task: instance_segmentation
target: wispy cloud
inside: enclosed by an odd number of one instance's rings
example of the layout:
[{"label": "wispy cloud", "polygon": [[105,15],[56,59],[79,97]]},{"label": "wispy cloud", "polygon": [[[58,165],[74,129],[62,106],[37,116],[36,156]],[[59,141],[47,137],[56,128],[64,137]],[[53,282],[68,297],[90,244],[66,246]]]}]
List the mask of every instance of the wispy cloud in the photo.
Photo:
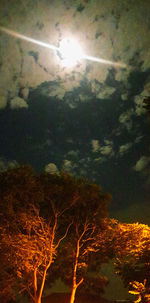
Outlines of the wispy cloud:
[{"label": "wispy cloud", "polygon": [[134,167],[133,168],[135,171],[139,172],[144,170],[147,166],[150,160],[150,158],[145,156],[142,156],[136,163]]},{"label": "wispy cloud", "polygon": [[146,110],[144,102],[144,96],[140,96],[142,95],[138,96],[138,94],[136,97],[135,95],[134,102],[136,107],[135,111],[138,117],[139,116],[140,116],[146,113]]},{"label": "wispy cloud", "polygon": [[129,150],[132,146],[133,145],[130,141],[129,143],[127,143],[123,145],[122,144],[119,148],[119,152],[120,156],[122,156],[129,151]]},{"label": "wispy cloud", "polygon": [[113,142],[110,140],[105,140],[104,142],[106,143],[102,146],[100,146],[100,152],[102,155],[112,157],[114,155],[113,146]]},{"label": "wispy cloud", "polygon": [[58,169],[56,165],[54,163],[50,163],[46,165],[45,168],[45,172],[52,174],[58,173]]},{"label": "wispy cloud", "polygon": [[92,145],[92,151],[94,152],[98,152],[100,148],[99,141],[99,140],[94,139],[94,141],[93,139],[91,143]]},{"label": "wispy cloud", "polygon": [[128,131],[131,130],[133,122],[132,121],[132,117],[134,114],[134,113],[133,109],[131,109],[127,111],[122,113],[119,118],[119,122],[126,127]]},{"label": "wispy cloud", "polygon": [[17,97],[13,98],[10,102],[10,108],[13,109],[22,108],[26,108],[27,110],[28,106],[28,105],[25,100],[19,97]]}]

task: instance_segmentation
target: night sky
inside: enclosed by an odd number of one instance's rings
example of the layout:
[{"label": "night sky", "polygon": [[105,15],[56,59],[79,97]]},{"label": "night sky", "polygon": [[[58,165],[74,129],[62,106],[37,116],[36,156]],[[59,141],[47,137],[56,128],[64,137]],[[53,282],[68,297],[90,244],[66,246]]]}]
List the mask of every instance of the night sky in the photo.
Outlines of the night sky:
[{"label": "night sky", "polygon": [[150,223],[148,214],[150,190],[149,191],[150,177],[149,164],[150,160],[149,151],[149,128],[144,100],[150,93],[150,0],[136,1],[69,1],[32,1],[2,0],[0,4],[0,26],[40,41],[48,43],[58,47],[64,38],[75,38],[84,50],[86,54],[107,60],[124,63],[127,67],[119,67],[82,59],[73,67],[64,66],[62,57],[57,52],[21,39],[16,38],[0,30],[0,156],[0,169],[4,170],[9,166],[14,166],[18,163],[29,163],[38,171],[44,170],[52,172],[64,170],[78,176],[82,175],[97,183],[101,184],[103,189],[110,192],[113,198],[110,207],[111,215],[129,222],[138,220],[142,223]]},{"label": "night sky", "polygon": [[112,201],[110,207],[110,216],[125,222],[137,222],[150,224],[150,206],[149,202],[150,194],[150,147],[148,119],[144,101],[150,94],[150,0],[144,0],[104,0],[84,0],[80,1],[68,0],[64,1],[56,0],[10,0],[0,0],[0,26],[34,39],[59,47],[62,40],[71,38],[76,39],[87,55],[125,64],[125,67],[109,65],[82,59],[75,65],[70,67],[63,65],[63,59],[58,52],[12,36],[0,29],[0,171],[21,163],[31,164],[36,171],[58,172],[63,170],[77,176],[85,176],[89,179],[101,185],[104,190],[112,193]]}]

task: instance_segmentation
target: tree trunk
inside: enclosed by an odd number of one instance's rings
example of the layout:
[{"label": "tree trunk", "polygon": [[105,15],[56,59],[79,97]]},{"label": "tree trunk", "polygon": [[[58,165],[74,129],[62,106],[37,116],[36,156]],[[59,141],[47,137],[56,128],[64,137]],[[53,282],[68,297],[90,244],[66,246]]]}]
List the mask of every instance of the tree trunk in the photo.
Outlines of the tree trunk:
[{"label": "tree trunk", "polygon": [[51,258],[48,265],[47,266],[44,271],[43,277],[40,289],[39,294],[37,299],[37,303],[41,303],[41,299],[44,287],[46,277],[47,271],[50,266],[52,262],[52,258]]},{"label": "tree trunk", "polygon": [[76,252],[75,261],[73,273],[73,282],[71,295],[70,299],[70,303],[74,303],[76,291],[77,289],[76,277],[77,271],[78,261],[80,246],[80,240],[78,240],[77,243],[76,248]]},{"label": "tree trunk", "polygon": [[36,303],[41,303],[41,297],[38,297]]},{"label": "tree trunk", "polygon": [[34,293],[34,300],[36,303],[37,299],[37,268],[35,268],[33,275],[33,279]]},{"label": "tree trunk", "polygon": [[77,287],[73,287],[72,290],[70,299],[70,303],[74,303],[76,291]]}]

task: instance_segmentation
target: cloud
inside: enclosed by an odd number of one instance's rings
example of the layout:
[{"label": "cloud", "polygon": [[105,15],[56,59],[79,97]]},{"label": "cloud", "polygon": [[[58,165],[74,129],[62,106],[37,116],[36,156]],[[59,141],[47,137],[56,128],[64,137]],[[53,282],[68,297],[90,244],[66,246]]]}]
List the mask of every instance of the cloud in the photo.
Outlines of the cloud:
[{"label": "cloud", "polygon": [[9,168],[16,168],[14,167],[18,166],[18,164],[16,160],[11,160],[13,161],[8,161],[7,166]]},{"label": "cloud", "polygon": [[126,153],[127,153],[130,148],[131,148],[133,144],[130,142],[128,143],[127,143],[123,145],[122,144],[119,148],[119,152],[120,156],[122,156]]},{"label": "cloud", "polygon": [[98,157],[94,159],[94,163],[95,162],[99,164],[101,164],[107,161],[107,158],[105,157]]},{"label": "cloud", "polygon": [[102,99],[106,99],[112,96],[113,93],[115,92],[116,88],[107,86],[104,86],[99,92],[97,95],[97,98]]},{"label": "cloud", "polygon": [[6,107],[7,103],[7,97],[2,95],[1,97],[0,95],[0,109],[4,109]]},{"label": "cloud", "polygon": [[132,121],[132,117],[134,114],[134,113],[133,109],[131,109],[127,111],[122,113],[119,118],[119,122],[126,127],[128,131],[131,130],[133,122]]},{"label": "cloud", "polygon": [[50,163],[46,165],[45,168],[45,172],[52,174],[54,174],[58,173],[58,169],[56,165],[54,163]]},{"label": "cloud", "polygon": [[[141,11],[148,14],[149,8],[147,1],[139,2],[137,7],[133,2],[123,4],[123,6],[117,6],[115,1],[108,5],[97,1],[86,4],[81,1],[84,7],[83,11],[79,13],[77,9],[77,5],[67,2],[67,4],[63,2],[58,6],[57,1],[53,1],[49,8],[46,1],[41,2],[37,8],[35,3],[31,10],[29,6],[22,7],[21,1],[17,7],[18,11],[17,18],[14,14],[14,5],[10,1],[8,8],[7,24],[10,29],[12,27],[11,18],[16,20],[15,27],[20,33],[52,44],[58,46],[60,39],[70,36],[78,40],[87,55],[94,56],[109,60],[129,62],[135,55],[138,45],[140,59],[143,61],[143,68],[150,66],[149,43],[147,36],[142,33],[147,31],[147,22],[143,23],[143,19]],[[8,92],[8,82],[9,84],[9,92],[12,97],[16,95],[19,87],[29,87],[34,88],[46,81],[53,82],[60,80],[62,81],[49,92],[50,96],[55,96],[62,99],[66,93],[79,86],[81,81],[84,77],[89,81],[92,87],[92,91],[97,98],[104,99],[111,97],[116,89],[112,86],[104,83],[109,73],[110,66],[98,63],[83,60],[80,65],[70,70],[61,66],[60,59],[56,53],[48,49],[27,43],[21,42],[21,47],[18,47],[18,40],[1,35],[2,54],[0,58],[2,62],[2,80],[1,85],[4,90]],[[128,86],[128,77],[131,71],[130,66],[127,70],[119,69],[115,69],[115,74],[116,80],[124,82],[124,87]],[[0,10],[1,24],[5,23],[5,10],[2,4]],[[33,57],[29,53],[38,53],[38,60],[36,63]],[[24,23],[22,26],[23,10],[29,18],[24,18]],[[137,107],[137,116],[142,113],[141,107]],[[25,100],[28,96],[28,92],[24,91],[23,96]],[[32,18],[32,12],[35,8],[36,12],[34,18]],[[121,98],[126,99],[126,96],[123,90]],[[84,95],[80,96],[81,101],[87,100],[87,96],[84,100]],[[3,95],[2,104],[6,102]]]},{"label": "cloud", "polygon": [[14,160],[10,161],[5,160],[7,159],[1,158],[0,159],[0,170],[1,172],[7,170],[9,168],[14,168],[18,165],[17,161]]},{"label": "cloud", "polygon": [[81,102],[85,102],[86,100],[86,102],[90,100],[91,98],[91,96],[86,95],[88,94],[80,93],[79,96],[79,98]]},{"label": "cloud", "polygon": [[99,140],[92,140],[91,145],[92,143],[92,151],[94,152],[98,152],[100,148],[99,144]]},{"label": "cloud", "polygon": [[0,109],[4,109],[6,107],[7,103],[7,93],[5,89],[1,88],[0,89]]},{"label": "cloud", "polygon": [[[104,141],[104,145],[100,145],[99,142],[99,140],[95,139],[94,138],[91,142],[92,146],[92,152],[95,153],[100,152],[98,153],[104,156],[108,156],[110,157],[114,155],[113,146],[113,142],[110,140],[105,139]],[[99,161],[103,161],[104,160],[102,156],[96,158],[98,162]]]},{"label": "cloud", "polygon": [[11,109],[26,108],[27,110],[28,106],[28,105],[25,100],[19,97],[17,97],[13,98],[10,102],[10,107]]},{"label": "cloud", "polygon": [[72,169],[72,162],[69,160],[65,159],[63,165],[63,170],[66,172],[70,172]]},{"label": "cloud", "polygon": [[140,135],[136,137],[135,142],[135,143],[139,143],[142,139],[144,136],[142,135]]},{"label": "cloud", "polygon": [[135,171],[139,172],[145,169],[147,166],[150,160],[150,158],[145,156],[142,156],[137,162],[133,168]]},{"label": "cloud", "polygon": [[[79,150],[70,150],[69,152],[68,150],[67,156],[72,159],[78,159],[79,155]],[[72,142],[71,141],[71,143],[72,143]]]},{"label": "cloud", "polygon": [[104,146],[100,147],[100,151],[102,155],[110,155],[112,152],[112,147],[109,145]]},{"label": "cloud", "polygon": [[135,111],[138,117],[139,116],[140,116],[146,113],[146,107],[145,109],[144,98],[145,100],[144,96],[138,95],[134,97],[134,102],[136,107]]},{"label": "cloud", "polygon": [[93,82],[92,80],[91,89],[94,94],[95,94],[98,99],[106,99],[112,96],[113,93],[115,92],[116,88],[114,88],[114,87],[103,84],[95,80]]},{"label": "cloud", "polygon": [[60,99],[62,99],[64,96],[66,91],[63,85],[60,84],[59,86],[56,82],[56,84],[54,84],[50,87],[48,95],[53,97],[54,96],[55,96]]},{"label": "cloud", "polygon": [[21,89],[21,93],[23,97],[23,99],[26,99],[24,100],[28,99],[29,92],[29,88],[27,87]]},{"label": "cloud", "polygon": [[100,146],[100,150],[99,148],[101,154],[105,156],[113,157],[112,156],[114,155],[113,146],[113,142],[110,140],[104,140],[105,144],[106,145]]},{"label": "cloud", "polygon": [[124,93],[121,95],[121,99],[124,101],[126,101],[128,98],[128,93]]}]

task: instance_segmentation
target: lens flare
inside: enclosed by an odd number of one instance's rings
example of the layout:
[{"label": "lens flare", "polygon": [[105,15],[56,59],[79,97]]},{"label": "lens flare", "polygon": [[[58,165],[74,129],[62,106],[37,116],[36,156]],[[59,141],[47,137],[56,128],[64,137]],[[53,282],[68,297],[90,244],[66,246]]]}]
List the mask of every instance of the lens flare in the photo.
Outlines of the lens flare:
[{"label": "lens flare", "polygon": [[59,47],[57,47],[48,43],[43,42],[26,36],[1,26],[0,25],[0,30],[5,33],[16,38],[17,38],[33,43],[46,48],[51,49],[57,52],[62,61],[64,65],[68,67],[76,65],[81,59],[83,59],[112,66],[121,68],[125,68],[128,66],[127,65],[121,62],[115,62],[108,60],[107,60],[100,58],[89,56],[83,53],[83,52],[79,44],[75,40],[71,39],[63,39],[61,42]]},{"label": "lens flare", "polygon": [[58,51],[59,49],[59,48],[55,46],[41,41],[34,39],[31,38],[24,35],[20,34],[16,32],[0,26],[0,30],[6,33],[7,34],[19,39],[27,41],[41,46],[44,47],[54,50]]},{"label": "lens flare", "polygon": [[89,56],[85,55],[84,58],[84,59],[88,59],[87,60],[100,63],[113,66],[124,68],[126,68],[126,64],[125,64],[121,62],[115,62],[108,60],[107,60],[100,58]]}]

